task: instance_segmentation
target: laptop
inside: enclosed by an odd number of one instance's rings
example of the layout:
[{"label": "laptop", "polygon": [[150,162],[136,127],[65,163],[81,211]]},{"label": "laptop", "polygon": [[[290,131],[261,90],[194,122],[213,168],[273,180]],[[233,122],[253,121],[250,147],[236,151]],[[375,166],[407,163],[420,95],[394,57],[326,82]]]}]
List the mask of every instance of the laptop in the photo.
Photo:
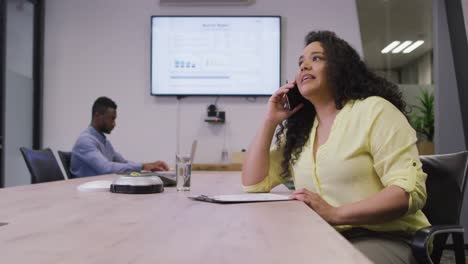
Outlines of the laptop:
[{"label": "laptop", "polygon": [[[176,184],[176,172],[174,171],[141,171],[140,174],[142,176],[156,176],[160,177],[164,184],[164,186],[169,186],[167,187],[175,186]],[[190,156],[191,158],[192,164],[194,159],[196,151],[197,145],[197,140],[194,140],[192,143]]]}]

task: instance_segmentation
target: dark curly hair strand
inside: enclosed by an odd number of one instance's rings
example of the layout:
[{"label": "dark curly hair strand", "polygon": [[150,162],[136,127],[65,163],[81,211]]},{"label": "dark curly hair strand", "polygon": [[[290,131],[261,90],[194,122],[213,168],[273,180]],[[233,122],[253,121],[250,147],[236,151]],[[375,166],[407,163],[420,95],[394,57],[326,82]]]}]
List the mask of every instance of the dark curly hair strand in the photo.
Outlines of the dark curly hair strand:
[{"label": "dark curly hair strand", "polygon": [[[340,38],[335,33],[328,31],[311,31],[305,38],[305,47],[313,42],[320,42],[323,48],[327,62],[326,69],[328,80],[327,80],[333,90],[335,97],[335,104],[337,109],[342,109],[347,100],[364,99],[371,96],[379,96],[389,101],[401,111],[405,114],[406,105],[402,98],[401,92],[396,85],[377,75],[369,70],[356,51],[347,42]],[[284,144],[283,159],[281,163],[282,170],[281,177],[289,177],[290,164],[295,164],[303,150],[304,146],[309,139],[316,113],[314,106],[308,100],[304,100],[304,106],[299,111],[279,125],[275,135],[276,139],[276,145]]]}]

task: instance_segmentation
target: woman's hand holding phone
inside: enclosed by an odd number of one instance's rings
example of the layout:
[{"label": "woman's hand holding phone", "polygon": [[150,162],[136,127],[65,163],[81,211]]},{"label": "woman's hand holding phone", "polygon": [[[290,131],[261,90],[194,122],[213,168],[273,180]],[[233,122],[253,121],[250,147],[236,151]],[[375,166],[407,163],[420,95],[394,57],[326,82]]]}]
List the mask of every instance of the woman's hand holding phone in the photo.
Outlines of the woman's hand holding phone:
[{"label": "woman's hand holding phone", "polygon": [[295,84],[293,88],[289,89],[289,90],[286,94],[286,99],[285,108],[291,110],[293,109],[302,103],[305,98],[301,95],[299,90],[296,84]]},{"label": "woman's hand holding phone", "polygon": [[292,106],[290,100],[288,105],[288,100],[287,96],[290,92],[295,86],[295,82],[291,83],[288,83],[279,88],[270,98],[268,103],[267,120],[273,122],[277,125],[295,113],[301,108],[302,108],[303,104],[299,102],[296,106],[292,108],[292,110],[288,109],[287,106]]}]

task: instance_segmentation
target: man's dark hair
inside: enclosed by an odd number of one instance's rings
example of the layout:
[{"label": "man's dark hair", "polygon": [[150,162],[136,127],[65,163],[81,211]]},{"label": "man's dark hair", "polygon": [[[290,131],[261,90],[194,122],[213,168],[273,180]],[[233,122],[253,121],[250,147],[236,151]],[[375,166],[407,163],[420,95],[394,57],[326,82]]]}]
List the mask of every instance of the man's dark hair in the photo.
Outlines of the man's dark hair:
[{"label": "man's dark hair", "polygon": [[107,110],[108,108],[117,109],[117,106],[115,102],[109,98],[103,96],[96,99],[92,107],[92,116],[94,116],[94,113],[104,114]]}]

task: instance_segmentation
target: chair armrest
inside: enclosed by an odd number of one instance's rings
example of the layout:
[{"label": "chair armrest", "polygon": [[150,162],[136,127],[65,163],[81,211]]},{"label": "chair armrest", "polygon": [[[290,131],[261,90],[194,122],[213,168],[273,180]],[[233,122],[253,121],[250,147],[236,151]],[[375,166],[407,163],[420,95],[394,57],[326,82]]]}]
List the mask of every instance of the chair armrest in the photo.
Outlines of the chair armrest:
[{"label": "chair armrest", "polygon": [[[411,245],[413,254],[417,260],[421,263],[426,263],[433,264],[430,254],[429,249],[429,244],[432,240],[433,236],[440,234],[453,234],[451,235],[460,234],[463,236],[464,230],[463,226],[453,225],[438,225],[434,226],[431,226],[420,229],[415,232]],[[456,243],[455,239],[453,243]]]}]

